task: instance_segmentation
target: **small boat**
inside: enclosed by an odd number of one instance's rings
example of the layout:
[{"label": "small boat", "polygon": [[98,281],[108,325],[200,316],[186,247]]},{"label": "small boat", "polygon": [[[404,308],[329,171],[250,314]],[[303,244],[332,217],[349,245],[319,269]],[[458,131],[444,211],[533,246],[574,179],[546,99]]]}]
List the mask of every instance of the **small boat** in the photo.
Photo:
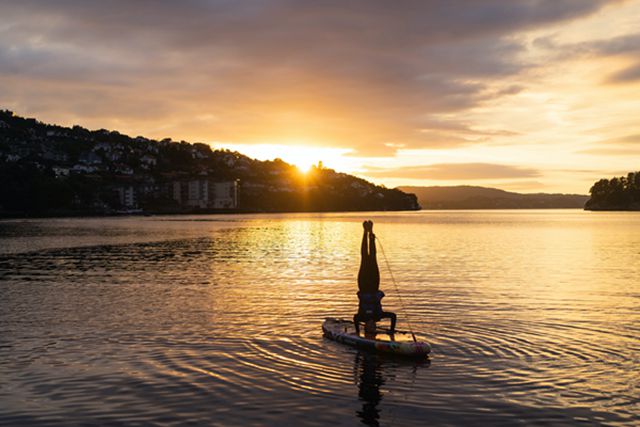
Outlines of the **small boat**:
[{"label": "small boat", "polygon": [[330,318],[326,318],[322,326],[324,336],[335,341],[361,349],[384,353],[401,355],[412,357],[423,357],[430,353],[431,347],[428,343],[419,341],[414,341],[412,334],[408,332],[396,331],[391,335],[388,330],[378,328],[375,335],[370,337],[366,337],[355,332],[355,327],[352,321],[342,319]]}]

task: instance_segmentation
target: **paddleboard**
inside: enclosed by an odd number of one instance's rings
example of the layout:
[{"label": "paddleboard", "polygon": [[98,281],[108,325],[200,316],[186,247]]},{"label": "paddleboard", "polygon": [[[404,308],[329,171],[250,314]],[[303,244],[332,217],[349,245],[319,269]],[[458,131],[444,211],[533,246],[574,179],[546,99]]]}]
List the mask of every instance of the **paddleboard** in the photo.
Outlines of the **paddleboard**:
[{"label": "paddleboard", "polygon": [[430,353],[431,349],[429,343],[418,341],[416,343],[410,333],[397,331],[391,336],[386,330],[378,329],[375,335],[370,337],[365,337],[361,327],[360,334],[356,334],[353,322],[348,320],[332,318],[326,318],[322,326],[324,336],[335,341],[358,348],[377,352],[395,354],[414,357],[423,357]]}]

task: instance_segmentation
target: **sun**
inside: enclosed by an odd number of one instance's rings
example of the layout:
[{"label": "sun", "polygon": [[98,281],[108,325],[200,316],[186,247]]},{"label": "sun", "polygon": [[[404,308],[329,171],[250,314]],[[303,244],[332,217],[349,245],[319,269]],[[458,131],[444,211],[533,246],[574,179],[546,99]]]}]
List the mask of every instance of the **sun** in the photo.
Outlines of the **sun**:
[{"label": "sun", "polygon": [[352,150],[342,148],[313,146],[291,145],[279,145],[272,152],[272,157],[278,157],[288,163],[293,165],[303,174],[309,173],[313,167],[317,167],[321,169],[324,167],[335,168],[340,168],[341,171],[347,172],[354,168],[343,156]]},{"label": "sun", "polygon": [[214,143],[215,148],[228,149],[234,151],[238,151],[253,158],[260,160],[269,160],[280,159],[289,164],[294,166],[299,170],[301,174],[306,174],[316,165],[323,167],[339,170],[340,172],[351,173],[360,167],[357,159],[346,156],[353,151],[349,148],[328,147],[317,145],[299,143],[270,143],[240,144],[224,143]]},{"label": "sun", "polygon": [[308,173],[309,171],[315,164],[312,160],[308,159],[302,159],[298,160],[292,160],[292,162],[300,172],[304,173]]}]

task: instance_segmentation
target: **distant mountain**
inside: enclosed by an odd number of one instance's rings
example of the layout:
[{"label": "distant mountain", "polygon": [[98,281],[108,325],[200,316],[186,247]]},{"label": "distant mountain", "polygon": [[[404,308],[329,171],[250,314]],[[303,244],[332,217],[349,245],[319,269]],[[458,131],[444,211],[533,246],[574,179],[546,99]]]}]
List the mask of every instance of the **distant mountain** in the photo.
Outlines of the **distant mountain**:
[{"label": "distant mountain", "polygon": [[535,209],[558,208],[583,208],[589,197],[585,195],[569,194],[548,194],[544,193],[526,194],[505,191],[499,189],[474,186],[432,186],[428,187],[402,186],[397,188],[404,192],[414,193],[423,209]]},{"label": "distant mountain", "polygon": [[629,172],[627,176],[615,177],[608,179],[601,179],[594,184],[590,190],[591,197],[587,202],[585,206],[585,210],[627,210],[640,211],[640,171],[635,172]]},{"label": "distant mountain", "polygon": [[258,212],[396,210],[420,209],[415,195],[375,185],[362,179],[319,166],[303,175],[296,167],[278,159],[271,161],[259,161],[229,150],[212,150],[208,144],[173,141],[168,138],[159,141],[139,136],[135,138],[110,130],[90,130],[77,126],[71,128],[42,123],[32,118],[22,118],[9,111],[0,111],[0,216],[55,215],[95,215],[119,213],[200,213],[225,211]]}]

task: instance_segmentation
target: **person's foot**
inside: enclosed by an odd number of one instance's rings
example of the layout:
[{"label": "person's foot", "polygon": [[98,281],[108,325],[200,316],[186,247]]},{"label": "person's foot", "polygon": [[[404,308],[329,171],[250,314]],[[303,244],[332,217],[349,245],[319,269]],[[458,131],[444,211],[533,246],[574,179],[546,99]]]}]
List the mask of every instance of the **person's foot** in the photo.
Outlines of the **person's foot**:
[{"label": "person's foot", "polygon": [[369,223],[366,219],[364,222],[363,220],[363,227],[365,231],[369,231]]},{"label": "person's foot", "polygon": [[370,219],[368,222],[368,231],[372,233],[373,232],[372,227],[373,229],[373,223]]}]

